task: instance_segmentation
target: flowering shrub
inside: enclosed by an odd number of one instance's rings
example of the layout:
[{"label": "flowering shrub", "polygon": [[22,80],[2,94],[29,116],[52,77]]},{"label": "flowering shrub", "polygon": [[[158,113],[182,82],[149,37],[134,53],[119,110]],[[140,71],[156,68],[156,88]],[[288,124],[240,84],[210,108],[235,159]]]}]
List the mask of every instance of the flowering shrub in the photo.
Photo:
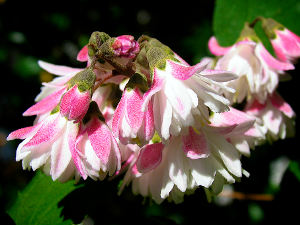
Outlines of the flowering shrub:
[{"label": "flowering shrub", "polygon": [[[251,157],[251,150],[267,142],[273,142],[293,135],[295,113],[289,104],[279,94],[278,87],[282,78],[289,71],[295,69],[294,63],[300,56],[300,38],[281,24],[270,18],[259,17],[251,23],[246,23],[239,37],[232,46],[221,46],[213,35],[208,42],[208,48],[214,57],[205,57],[194,65],[189,64],[169,47],[155,38],[144,35],[135,40],[133,36],[127,34],[116,37],[97,31],[92,33],[88,43],[79,51],[77,58],[84,66],[80,68],[56,65],[41,60],[37,63],[44,70],[56,76],[52,81],[44,83],[39,94],[35,99],[36,103],[24,112],[22,116],[37,116],[32,126],[19,129],[10,133],[6,140],[23,139],[16,151],[16,161],[22,161],[23,169],[41,170],[55,181],[66,182],[72,180],[77,182],[90,178],[96,181],[109,182],[118,177],[122,177],[118,194],[122,195],[126,188],[131,188],[133,193],[153,200],[159,205],[165,200],[177,203],[183,202],[185,195],[193,194],[196,189],[203,188],[208,198],[218,195],[223,189],[224,185],[239,182],[242,177],[248,177],[251,172],[243,167],[243,157]],[[268,51],[254,29],[256,22],[260,22],[274,49],[273,55]]]}]

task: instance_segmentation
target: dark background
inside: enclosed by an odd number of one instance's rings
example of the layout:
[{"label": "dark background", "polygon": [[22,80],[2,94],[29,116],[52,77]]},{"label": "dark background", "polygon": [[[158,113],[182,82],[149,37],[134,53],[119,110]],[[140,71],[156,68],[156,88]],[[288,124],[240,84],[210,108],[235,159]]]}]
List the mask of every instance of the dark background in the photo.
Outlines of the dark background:
[{"label": "dark background", "polygon": [[[160,2],[102,1],[57,1],[53,0],[33,1],[26,1],[0,0],[0,143],[0,211],[7,220],[8,215],[4,212],[13,202],[17,194],[30,180],[34,173],[30,171],[23,171],[20,162],[15,162],[15,150],[20,141],[13,141],[6,143],[5,137],[12,131],[19,128],[32,125],[34,118],[30,117],[22,118],[22,113],[34,103],[34,97],[40,92],[41,82],[51,80],[52,76],[42,71],[36,63],[40,59],[51,63],[66,65],[74,67],[84,67],[82,63],[76,61],[77,52],[88,42],[89,36],[93,31],[103,31],[112,36],[118,36],[124,34],[131,34],[137,39],[141,34],[146,34],[156,38],[171,48],[191,64],[198,62],[203,56],[211,56],[207,48],[207,41],[213,33],[212,28],[214,1],[201,1],[199,5],[188,4],[188,2],[174,2],[164,5]],[[110,188],[117,183],[87,181],[85,187],[70,194],[61,204],[64,208],[63,213],[66,218],[71,218],[75,223],[79,223],[85,214],[91,216],[98,225],[101,220],[105,224],[119,224],[125,221],[137,221],[141,224],[188,224],[192,223],[219,224],[259,224],[277,221],[298,221],[299,201],[299,190],[300,186],[296,176],[289,167],[284,176],[279,189],[275,189],[268,184],[270,172],[270,162],[279,157],[284,156],[293,161],[299,162],[299,147],[297,143],[297,138],[290,138],[257,148],[252,153],[251,158],[242,158],[243,167],[252,175],[248,178],[244,178],[233,186],[235,191],[243,193],[271,194],[275,197],[273,201],[260,201],[248,199],[231,199],[232,203],[226,206],[220,206],[216,202],[208,203],[203,190],[199,189],[194,195],[187,196],[184,203],[177,205],[166,201],[160,205],[143,201],[140,196],[132,196],[129,187],[121,197],[117,197],[117,188]],[[299,86],[299,65],[295,65],[297,70],[291,71],[292,81],[280,83],[279,92],[297,113],[297,102]],[[76,207],[72,207],[74,199],[81,204]]]}]

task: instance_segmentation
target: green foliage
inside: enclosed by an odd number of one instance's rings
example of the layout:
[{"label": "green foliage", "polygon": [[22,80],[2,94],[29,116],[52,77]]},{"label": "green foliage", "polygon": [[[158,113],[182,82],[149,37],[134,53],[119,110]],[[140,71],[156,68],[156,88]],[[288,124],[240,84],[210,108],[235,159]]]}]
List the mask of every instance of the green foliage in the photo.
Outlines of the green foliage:
[{"label": "green foliage", "polygon": [[295,176],[300,183],[300,167],[299,162],[295,161],[291,161],[289,165],[289,169]]},{"label": "green foliage", "polygon": [[79,187],[74,185],[74,180],[63,184],[57,181],[55,182],[48,176],[40,172],[38,172],[32,180],[26,187],[24,190],[19,193],[16,201],[12,207],[8,210],[8,214],[12,217],[16,224],[31,224],[29,225],[38,224],[72,224],[72,220],[65,220],[60,216],[62,209],[57,204],[68,194]]},{"label": "green foliage", "polygon": [[289,29],[298,34],[300,34],[300,26],[294,21],[298,21],[300,16],[300,1],[296,0],[263,0],[265,1],[257,0],[217,0],[215,9],[214,14],[213,23],[213,27],[214,33],[220,45],[224,46],[228,46],[233,44],[238,38],[243,27],[245,22],[252,22],[256,17],[261,16],[267,18],[271,17],[288,28]]}]

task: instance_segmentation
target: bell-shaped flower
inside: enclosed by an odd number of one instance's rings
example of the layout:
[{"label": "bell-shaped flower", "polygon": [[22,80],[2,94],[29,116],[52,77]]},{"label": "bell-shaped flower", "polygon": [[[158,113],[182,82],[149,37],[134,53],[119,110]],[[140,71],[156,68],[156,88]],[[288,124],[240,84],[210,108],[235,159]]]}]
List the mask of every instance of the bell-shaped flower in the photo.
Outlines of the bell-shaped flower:
[{"label": "bell-shaped flower", "polygon": [[229,111],[221,113],[215,113],[211,115],[210,122],[210,126],[217,130],[232,143],[241,154],[248,156],[250,156],[250,149],[253,148],[265,139],[265,134],[264,130],[259,126],[257,126],[256,117],[247,114],[232,107],[231,106]]},{"label": "bell-shaped flower", "polygon": [[166,140],[172,135],[178,135],[184,127],[188,127],[194,125],[195,117],[203,121],[207,121],[209,116],[209,112],[208,108],[214,112],[222,112],[228,110],[229,101],[223,97],[220,90],[224,89],[229,92],[234,90],[223,85],[222,82],[229,81],[237,77],[229,72],[206,69],[206,65],[210,62],[207,58],[194,66],[190,66],[178,56],[174,53],[173,55],[165,55],[155,48],[148,51],[150,62],[152,54],[160,59],[152,59],[157,64],[152,65],[152,83],[150,88],[144,95],[143,109],[145,110],[148,104],[152,100],[153,107],[155,128],[163,139]]},{"label": "bell-shaped flower", "polygon": [[119,138],[121,142],[126,143],[130,140],[138,137],[142,142],[149,141],[152,137],[154,133],[154,122],[152,104],[148,105],[145,111],[142,110],[143,100],[143,95],[141,91],[137,87],[133,88],[127,87],[124,91],[121,99],[114,113],[112,124],[112,128],[115,135]]},{"label": "bell-shaped flower", "polygon": [[284,62],[293,62],[298,58],[300,57],[300,37],[286,28],[282,29],[277,29],[274,31],[276,35],[276,37],[270,41],[274,49],[275,53],[279,60],[283,61]]},{"label": "bell-shaped flower", "polygon": [[165,143],[150,143],[141,148],[138,152],[134,152],[131,161],[130,166],[125,177],[122,188],[132,182],[132,189],[134,194],[140,194],[145,197],[151,196],[155,202],[160,203],[167,198],[176,202],[181,202],[185,193],[191,193],[198,187],[209,188],[212,192],[216,194],[220,192],[224,184],[229,183],[233,183],[244,174],[248,175],[242,168],[240,158],[240,153],[235,144],[230,141],[235,136],[241,136],[246,134],[248,130],[252,127],[254,120],[242,112],[234,123],[225,123],[218,127],[214,126],[197,124],[195,128],[189,127],[187,133],[177,136],[173,136]]},{"label": "bell-shaped flower", "polygon": [[272,45],[275,53],[277,57],[280,61],[293,63],[296,59],[300,57],[300,37],[288,29],[283,25],[271,18],[261,18],[262,24],[262,26],[265,32],[269,38]]},{"label": "bell-shaped flower", "polygon": [[286,102],[283,99],[279,94],[275,92],[271,95],[269,95],[267,101],[263,104],[256,100],[255,99],[247,104],[246,108],[244,111],[248,114],[257,118],[257,119],[262,121],[262,128],[267,136],[273,140],[277,140],[279,138],[283,139],[287,136],[292,136],[294,132],[293,120],[292,119],[295,115],[295,114],[290,105]]},{"label": "bell-shaped flower", "polygon": [[76,74],[68,83],[68,88],[69,88],[66,92],[62,97],[60,103],[60,113],[64,116],[69,120],[74,120],[77,122],[81,120],[85,115],[88,109],[91,99],[93,89],[95,82],[96,76],[92,69],[88,68]]},{"label": "bell-shaped flower", "polygon": [[76,148],[79,153],[79,156],[83,164],[83,171],[82,173],[87,175],[94,179],[104,179],[107,173],[111,176],[116,172],[120,170],[121,164],[121,155],[117,140],[114,136],[111,130],[108,126],[104,121],[104,118],[99,118],[99,112],[96,103],[92,101],[90,109],[88,113],[89,120],[86,124],[82,124],[81,130],[76,141]]},{"label": "bell-shaped flower", "polygon": [[285,71],[295,69],[292,63],[280,61],[273,57],[265,48],[261,42],[257,43],[246,38],[230,47],[220,47],[214,36],[209,40],[209,47],[211,52],[219,56],[222,56],[217,62],[215,69],[232,71],[240,77],[235,80],[226,83],[227,86],[232,88],[237,92],[233,93],[225,91],[224,94],[233,103],[235,102],[240,103],[247,98],[255,98],[262,103],[264,102],[269,94],[273,93],[277,86],[279,81],[279,74],[283,74]]},{"label": "bell-shaped flower", "polygon": [[57,111],[50,114],[49,113],[40,118],[34,126],[22,128],[9,134],[7,140],[20,139],[24,139],[18,146],[16,154],[16,160],[18,161],[22,160],[23,169],[31,168],[35,170],[41,167],[45,173],[50,175],[53,180],[59,180],[63,182],[73,178],[75,174],[78,179],[79,169],[82,165],[75,160],[77,155],[75,148],[75,142],[79,129],[79,125],[67,120]]}]

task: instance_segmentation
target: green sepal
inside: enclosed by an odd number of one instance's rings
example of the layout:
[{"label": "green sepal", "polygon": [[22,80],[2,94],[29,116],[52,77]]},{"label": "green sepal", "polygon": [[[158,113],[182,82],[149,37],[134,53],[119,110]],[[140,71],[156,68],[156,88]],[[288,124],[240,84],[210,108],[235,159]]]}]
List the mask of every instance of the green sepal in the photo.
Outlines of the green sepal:
[{"label": "green sepal", "polygon": [[51,111],[50,115],[52,115],[60,111],[60,104],[59,104]]},{"label": "green sepal", "polygon": [[144,74],[136,73],[129,79],[129,80],[125,87],[125,89],[133,89],[137,87],[144,93],[148,90],[149,86],[148,88],[147,78]]},{"label": "green sepal", "polygon": [[99,108],[96,102],[94,101],[92,101],[89,106],[88,110],[82,121],[83,121],[84,124],[86,124],[90,121],[93,116],[99,117],[98,118],[99,120],[103,122],[105,122],[105,119],[103,115],[99,109]]},{"label": "green sepal", "polygon": [[80,92],[84,92],[88,90],[90,90],[91,91],[95,83],[96,77],[96,76],[92,68],[89,67],[78,73],[72,78],[70,80],[68,83],[68,89],[69,89],[75,85],[77,85]]},{"label": "green sepal", "polygon": [[246,22],[242,31],[241,32],[239,37],[237,41],[236,42],[242,41],[246,39],[247,38],[248,38],[255,42],[261,42],[259,38],[256,34],[255,30],[252,28],[248,22]]},{"label": "green sepal", "polygon": [[112,46],[116,39],[117,38],[110,38],[108,39],[99,47],[98,52],[99,55],[105,58],[111,58],[115,56],[114,50],[113,50]]},{"label": "green sepal", "polygon": [[275,29],[276,30],[283,30],[284,28],[285,27],[281,24],[275,21],[274,19],[270,18],[264,18],[260,19],[262,20],[262,26],[265,32],[269,39],[275,39],[276,37]]},{"label": "green sepal", "polygon": [[88,49],[88,53],[89,57],[92,57],[96,55],[99,49],[102,45],[104,43],[109,39],[112,38],[109,35],[104,32],[102,32],[96,31],[92,33],[90,38],[89,40]]}]

